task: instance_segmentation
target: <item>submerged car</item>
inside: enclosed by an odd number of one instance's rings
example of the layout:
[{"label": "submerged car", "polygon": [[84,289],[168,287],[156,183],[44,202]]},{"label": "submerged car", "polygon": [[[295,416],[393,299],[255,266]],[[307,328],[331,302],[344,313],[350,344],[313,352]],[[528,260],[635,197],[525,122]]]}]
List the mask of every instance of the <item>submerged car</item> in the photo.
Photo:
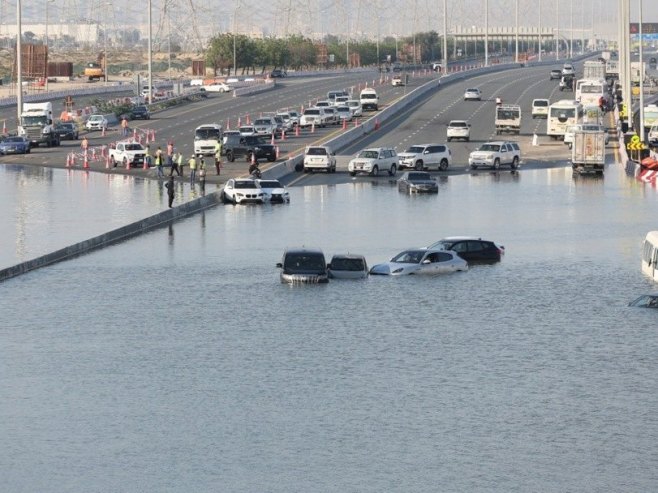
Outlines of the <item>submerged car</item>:
[{"label": "submerged car", "polygon": [[361,279],[367,277],[369,272],[367,263],[365,257],[361,255],[345,254],[341,254],[339,255],[334,255],[328,265],[328,275],[330,278],[343,279]]},{"label": "submerged car", "polygon": [[371,268],[370,274],[375,275],[390,275],[394,276],[403,275],[433,275],[450,273],[458,271],[468,271],[468,262],[460,257],[455,252],[435,249],[418,248],[406,250],[393,257],[389,262],[378,264]]},{"label": "submerged car", "polygon": [[496,244],[495,242],[474,237],[456,236],[442,239],[428,246],[428,249],[450,250],[455,252],[462,258],[470,263],[477,262],[496,262],[500,261],[505,252],[504,246]]},{"label": "submerged car", "polygon": [[265,199],[263,190],[259,187],[253,179],[229,179],[226,183],[221,193],[221,198],[224,203],[242,204],[243,203],[263,203]]},{"label": "submerged car", "polygon": [[23,136],[10,136],[4,138],[0,143],[0,154],[4,155],[9,154],[23,154],[30,153],[31,147],[30,140]]},{"label": "submerged car", "polygon": [[438,184],[434,178],[428,172],[420,171],[412,171],[408,172],[405,172],[397,182],[399,191],[407,193],[438,193]]},{"label": "submerged car", "polygon": [[290,203],[290,198],[289,193],[286,187],[281,184],[278,180],[272,179],[256,179],[256,184],[260,187],[263,192],[265,201],[284,203]]},{"label": "submerged car", "polygon": [[281,262],[275,265],[281,269],[280,276],[281,282],[294,284],[297,283],[311,283],[315,284],[328,282],[328,275],[327,266],[323,252],[319,249],[305,248],[298,248],[288,249],[284,252],[283,257]]},{"label": "submerged car", "polygon": [[646,294],[641,296],[633,301],[629,303],[629,306],[634,307],[655,308],[658,308],[658,294]]}]

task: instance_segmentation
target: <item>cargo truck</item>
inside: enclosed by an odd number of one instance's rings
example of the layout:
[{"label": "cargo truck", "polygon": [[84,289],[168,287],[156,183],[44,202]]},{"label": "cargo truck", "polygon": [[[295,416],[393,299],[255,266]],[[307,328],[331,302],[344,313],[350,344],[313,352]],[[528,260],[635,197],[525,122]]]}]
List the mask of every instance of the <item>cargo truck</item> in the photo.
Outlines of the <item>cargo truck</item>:
[{"label": "cargo truck", "polygon": [[618,60],[608,60],[606,63],[606,77],[608,80],[611,79],[619,79],[619,64]]},{"label": "cargo truck", "polygon": [[519,134],[521,127],[521,109],[519,105],[504,104],[496,107],[495,124],[496,134],[500,134],[503,132],[514,133]]},{"label": "cargo truck", "polygon": [[573,171],[579,173],[586,173],[591,172],[602,175],[604,171],[605,159],[605,132],[599,131],[576,130],[574,134],[574,139],[572,147],[572,155],[571,159]]},{"label": "cargo truck", "polygon": [[18,134],[24,136],[29,139],[32,146],[38,146],[45,143],[48,147],[54,146],[58,146],[60,142],[58,133],[55,129],[53,119],[52,102],[43,102],[41,103],[23,103],[23,107],[20,119],[20,124],[18,128]]},{"label": "cargo truck", "polygon": [[606,64],[599,61],[585,61],[583,67],[583,79],[597,80],[602,79],[606,79]]}]

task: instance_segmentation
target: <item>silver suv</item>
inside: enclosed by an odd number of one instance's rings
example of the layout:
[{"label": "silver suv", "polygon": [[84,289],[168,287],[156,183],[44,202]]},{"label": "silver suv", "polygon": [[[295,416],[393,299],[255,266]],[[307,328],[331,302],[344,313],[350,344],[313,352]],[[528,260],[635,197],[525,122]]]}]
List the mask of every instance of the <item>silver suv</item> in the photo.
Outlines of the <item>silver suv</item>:
[{"label": "silver suv", "polygon": [[520,166],[521,155],[520,148],[516,142],[498,141],[486,142],[476,150],[471,152],[469,158],[469,166],[474,170],[480,167],[489,167],[496,170],[503,165],[509,165],[512,170],[516,169]]},{"label": "silver suv", "polygon": [[451,151],[446,145],[440,144],[420,144],[411,146],[404,152],[399,154],[399,168],[410,168],[418,170],[427,170],[432,166],[436,166],[438,170],[444,171],[448,169],[451,161]]}]

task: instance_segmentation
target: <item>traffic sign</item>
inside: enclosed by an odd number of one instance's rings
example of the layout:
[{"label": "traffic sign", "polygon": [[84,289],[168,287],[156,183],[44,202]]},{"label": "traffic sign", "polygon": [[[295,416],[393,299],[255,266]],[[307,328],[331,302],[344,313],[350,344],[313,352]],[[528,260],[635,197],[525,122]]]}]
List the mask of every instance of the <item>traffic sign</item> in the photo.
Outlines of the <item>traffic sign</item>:
[{"label": "traffic sign", "polygon": [[[642,22],[642,31],[643,35],[646,34],[658,34],[658,23],[646,23]],[[639,23],[630,23],[630,34],[639,34]]]},{"label": "traffic sign", "polygon": [[647,148],[645,144],[641,142],[639,136],[637,135],[633,135],[630,140],[627,144],[626,146],[627,150],[635,150],[637,151],[642,150]]}]

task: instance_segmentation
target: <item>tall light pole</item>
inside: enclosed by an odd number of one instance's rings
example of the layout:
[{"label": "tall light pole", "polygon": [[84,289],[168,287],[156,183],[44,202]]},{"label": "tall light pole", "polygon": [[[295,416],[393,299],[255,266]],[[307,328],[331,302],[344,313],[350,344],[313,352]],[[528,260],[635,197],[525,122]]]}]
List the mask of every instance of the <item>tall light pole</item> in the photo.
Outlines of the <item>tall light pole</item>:
[{"label": "tall light pole", "polygon": [[22,4],[21,0],[17,0],[17,29],[16,50],[17,64],[16,62],[17,72],[17,121],[20,126],[20,117],[22,110],[22,45],[21,41],[22,35],[22,23],[21,16]]},{"label": "tall light pole", "polygon": [[153,88],[152,65],[152,0],[148,0],[148,84],[149,88],[148,93],[148,102],[150,105],[153,101]]},{"label": "tall light pole", "polygon": [[45,62],[46,63],[45,70],[45,91],[48,92],[48,66],[49,44],[48,32],[49,20],[49,4],[55,0],[45,0],[45,15],[46,19],[45,28],[45,44],[44,42],[46,55]]},{"label": "tall light pole", "polygon": [[539,0],[538,8],[539,10],[539,44],[538,57],[538,61],[541,62],[542,60],[542,16],[541,7],[542,3],[541,0]]},{"label": "tall light pole", "polygon": [[571,0],[570,3],[570,39],[569,58],[572,59],[573,57],[573,5],[573,0]]},{"label": "tall light pole", "polygon": [[643,29],[642,25],[643,19],[643,4],[642,0],[638,0],[639,16],[639,27],[638,31],[639,37],[639,58],[640,62],[639,64],[640,68],[639,85],[639,108],[640,112],[639,121],[639,127],[638,132],[640,136],[640,139],[643,143],[645,139],[644,120],[644,95],[643,97],[644,87],[643,50]]},{"label": "tall light pole", "polygon": [[519,63],[519,0],[516,0],[515,3],[515,63]]},{"label": "tall light pole", "polygon": [[585,30],[584,32],[585,24],[585,7],[584,0],[580,0],[582,1],[581,6],[581,54],[584,54],[585,50]]},{"label": "tall light pole", "polygon": [[559,54],[560,49],[559,28],[560,24],[559,9],[559,0],[557,0],[556,11],[556,44],[555,42],[556,50],[556,61],[560,59]]},{"label": "tall light pole", "polygon": [[488,0],[485,0],[485,47],[484,45],[485,53],[485,67],[489,66],[488,59],[488,39],[489,41],[488,34],[489,29],[488,26],[488,16],[489,10],[488,5]]},{"label": "tall light pole", "polygon": [[444,68],[443,66],[444,73],[447,73],[448,65],[447,41],[447,0],[443,0],[443,62]]}]

